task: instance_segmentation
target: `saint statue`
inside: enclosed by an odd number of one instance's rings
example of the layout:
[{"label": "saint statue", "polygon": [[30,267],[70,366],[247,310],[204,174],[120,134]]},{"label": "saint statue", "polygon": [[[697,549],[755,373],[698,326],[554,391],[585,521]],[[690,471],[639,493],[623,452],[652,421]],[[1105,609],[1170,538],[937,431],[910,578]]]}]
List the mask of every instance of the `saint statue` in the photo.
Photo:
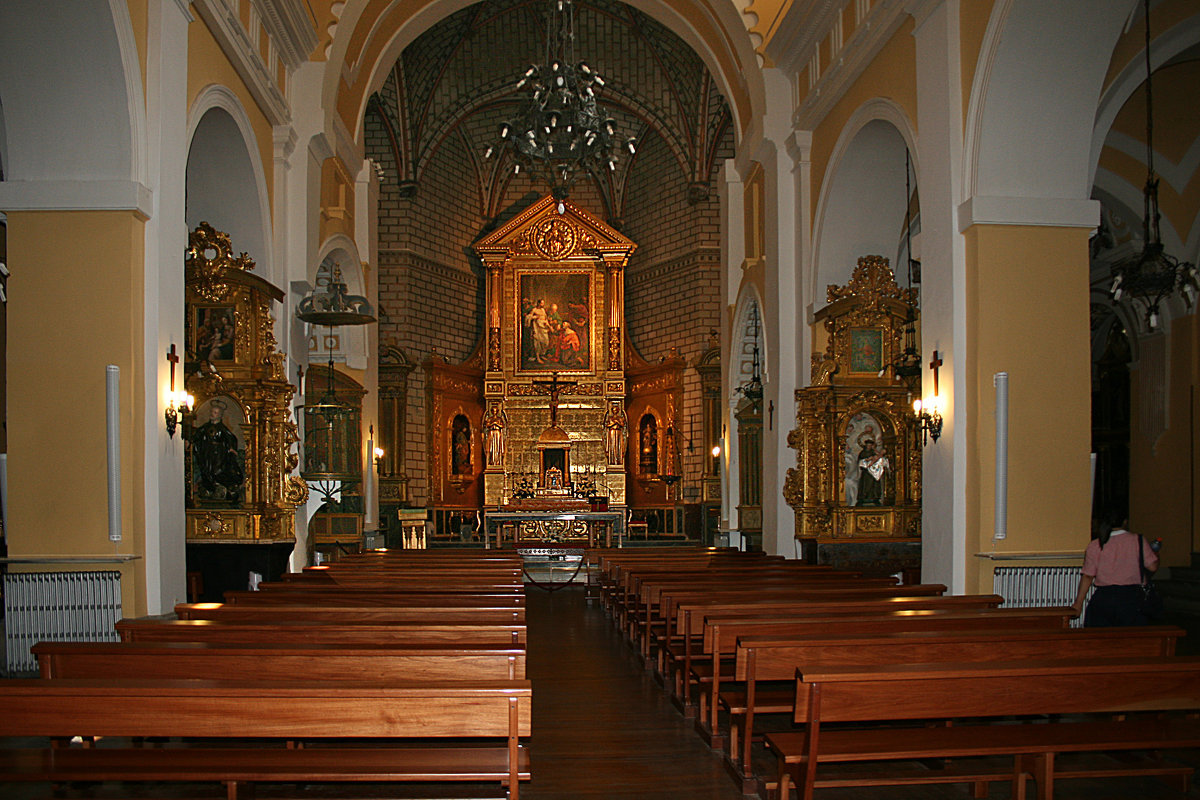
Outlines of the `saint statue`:
[{"label": "saint statue", "polygon": [[884,488],[884,475],[890,468],[890,461],[881,449],[877,450],[875,440],[864,434],[860,439],[861,448],[858,457],[859,478],[856,506],[879,506],[883,504]]},{"label": "saint statue", "polygon": [[225,400],[213,399],[209,404],[209,421],[196,427],[191,436],[191,446],[194,462],[194,480],[199,500],[238,502],[244,489],[245,474],[239,457],[237,437],[224,422]]},{"label": "saint statue", "polygon": [[487,466],[498,466],[502,464],[504,458],[506,442],[507,415],[501,403],[493,401],[489,405],[488,410],[483,419],[483,423],[487,445]]},{"label": "saint statue", "polygon": [[604,420],[605,432],[605,449],[608,465],[620,465],[623,461],[626,447],[627,419],[620,400],[610,401],[608,410]]}]

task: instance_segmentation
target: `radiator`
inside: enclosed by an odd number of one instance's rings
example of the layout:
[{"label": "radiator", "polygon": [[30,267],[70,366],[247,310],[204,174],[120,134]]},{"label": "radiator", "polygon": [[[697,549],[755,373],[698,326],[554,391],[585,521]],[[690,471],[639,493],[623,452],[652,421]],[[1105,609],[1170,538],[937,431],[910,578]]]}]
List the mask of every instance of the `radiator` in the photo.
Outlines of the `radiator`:
[{"label": "radiator", "polygon": [[[994,567],[993,592],[1002,596],[1005,600],[1001,607],[1029,607],[1069,606],[1074,602],[1080,579],[1080,570],[1079,566],[1067,567],[1036,566],[1032,567]],[[1073,620],[1073,628],[1081,625],[1081,620]],[[1092,596],[1089,589],[1088,600]]]},{"label": "radiator", "polygon": [[122,616],[120,571],[63,571],[65,572],[10,573],[4,574],[4,621],[7,670],[9,674],[37,672],[37,662],[30,652],[31,647],[39,641],[119,641],[114,625]]}]

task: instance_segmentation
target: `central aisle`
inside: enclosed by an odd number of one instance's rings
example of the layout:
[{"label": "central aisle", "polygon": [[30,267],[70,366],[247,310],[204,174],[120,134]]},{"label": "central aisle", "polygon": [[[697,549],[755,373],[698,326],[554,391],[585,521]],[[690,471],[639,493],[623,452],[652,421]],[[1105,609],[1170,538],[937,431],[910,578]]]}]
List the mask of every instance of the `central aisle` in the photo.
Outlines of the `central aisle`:
[{"label": "central aisle", "polygon": [[721,757],[705,746],[690,724],[683,720],[607,619],[597,602],[587,604],[582,589],[570,588],[551,593],[529,586],[527,592],[528,655],[527,674],[533,685],[532,783],[522,787],[522,797],[531,800],[562,800],[566,798],[659,798],[666,800],[744,800],[724,768]]}]

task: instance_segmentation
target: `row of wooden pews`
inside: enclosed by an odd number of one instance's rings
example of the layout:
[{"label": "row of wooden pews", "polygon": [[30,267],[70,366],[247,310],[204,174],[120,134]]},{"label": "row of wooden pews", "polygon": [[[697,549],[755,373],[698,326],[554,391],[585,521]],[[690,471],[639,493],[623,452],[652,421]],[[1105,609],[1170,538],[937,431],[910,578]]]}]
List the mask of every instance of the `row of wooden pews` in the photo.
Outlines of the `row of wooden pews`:
[{"label": "row of wooden pews", "polygon": [[531,689],[526,677],[525,605],[520,556],[484,551],[376,551],[260,585],[261,591],[228,593],[225,603],[179,604],[173,618],[126,619],[118,622],[119,643],[41,643],[35,646],[41,678],[0,682],[0,734],[8,745],[0,753],[0,782],[95,783],[101,792],[122,791],[106,782],[220,784],[226,800],[253,796],[257,784],[271,784],[272,797],[290,787],[304,795],[308,785],[485,783],[514,800],[530,774]]},{"label": "row of wooden pews", "polygon": [[729,769],[746,793],[810,800],[817,788],[965,783],[981,798],[990,782],[1010,782],[1013,798],[1026,798],[1031,781],[1039,800],[1052,798],[1056,779],[1133,775],[1160,777],[1185,791],[1193,769],[1161,757],[1161,750],[1200,748],[1200,659],[1174,655],[1182,629],[1167,626],[1130,629],[1072,629],[1068,608],[1008,609],[997,595],[947,596],[943,585],[900,586],[895,580],[722,550],[595,553],[604,607],[681,710],[710,745],[725,752]]}]

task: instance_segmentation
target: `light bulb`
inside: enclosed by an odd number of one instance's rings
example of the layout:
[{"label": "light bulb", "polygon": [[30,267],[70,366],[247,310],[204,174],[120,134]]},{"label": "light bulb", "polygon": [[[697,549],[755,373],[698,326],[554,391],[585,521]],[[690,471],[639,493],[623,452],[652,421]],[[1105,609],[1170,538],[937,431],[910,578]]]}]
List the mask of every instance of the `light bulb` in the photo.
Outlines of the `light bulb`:
[{"label": "light bulb", "polygon": [[720,456],[721,452],[721,448],[719,444],[713,446],[711,450],[711,455],[715,458]]},{"label": "light bulb", "polygon": [[922,408],[922,402],[919,398],[913,400],[913,409],[915,414],[920,415]]}]

